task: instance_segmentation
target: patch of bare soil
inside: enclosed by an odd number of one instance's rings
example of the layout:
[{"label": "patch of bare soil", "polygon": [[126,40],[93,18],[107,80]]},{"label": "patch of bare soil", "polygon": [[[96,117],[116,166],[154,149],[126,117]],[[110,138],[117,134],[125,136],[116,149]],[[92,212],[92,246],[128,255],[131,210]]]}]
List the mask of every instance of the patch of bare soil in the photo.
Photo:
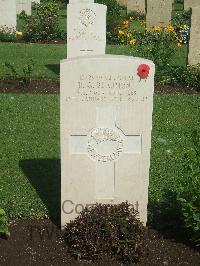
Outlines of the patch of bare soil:
[{"label": "patch of bare soil", "polygon": [[[18,222],[11,224],[11,236],[8,240],[0,238],[0,266],[11,265],[15,266],[22,265],[56,265],[88,265],[88,264],[88,262],[79,262],[73,258],[71,256],[68,252],[67,247],[62,237],[62,233],[59,228],[48,219],[42,220],[19,220]],[[144,253],[140,262],[132,265],[144,266],[149,265],[168,265],[172,266],[179,265],[187,265],[196,266],[200,265],[200,253],[184,244],[179,243],[172,239],[165,239],[161,234],[156,231],[148,228],[144,238]],[[110,258],[105,257],[94,263],[89,264],[90,265],[123,265],[121,263]]]}]

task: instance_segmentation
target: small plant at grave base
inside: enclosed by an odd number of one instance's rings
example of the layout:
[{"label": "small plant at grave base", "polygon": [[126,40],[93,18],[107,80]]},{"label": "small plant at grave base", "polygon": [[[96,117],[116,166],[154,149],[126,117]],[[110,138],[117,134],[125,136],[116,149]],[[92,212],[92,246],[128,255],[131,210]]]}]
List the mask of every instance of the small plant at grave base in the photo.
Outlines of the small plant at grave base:
[{"label": "small plant at grave base", "polygon": [[194,241],[195,244],[200,246],[200,135],[195,130],[192,135],[193,144],[193,148],[185,155],[185,177],[181,178],[177,195],[177,199],[180,204],[181,208],[182,217],[183,223],[191,240]]},{"label": "small plant at grave base", "polygon": [[16,32],[14,28],[10,28],[6,26],[1,26],[0,29],[0,42],[16,42],[17,40],[16,36]]},{"label": "small plant at grave base", "polygon": [[55,2],[51,1],[52,2],[45,2],[41,4],[36,6],[35,11],[35,13],[31,16],[27,16],[25,19],[25,24],[23,32],[24,32],[23,36],[24,40],[29,41],[37,42],[40,41],[48,42],[57,38],[60,38],[60,35],[64,36],[63,35],[60,30],[59,27],[59,4]]},{"label": "small plant at grave base", "polygon": [[0,236],[4,236],[8,237],[10,236],[10,232],[8,226],[7,227],[8,221],[8,220],[7,216],[5,212],[1,207],[0,210]]},{"label": "small plant at grave base", "polygon": [[80,260],[88,260],[93,261],[101,258],[102,256],[107,255],[118,259],[123,262],[136,262],[140,260],[142,253],[143,243],[144,227],[138,218],[138,214],[131,205],[126,202],[116,205],[96,204],[85,208],[77,218],[66,225],[64,237],[71,254]]},{"label": "small plant at grave base", "polygon": [[5,66],[9,71],[8,75],[7,73],[7,78],[10,79],[14,80],[18,80],[21,85],[24,86],[28,86],[30,83],[31,79],[31,75],[34,69],[34,63],[32,59],[29,62],[23,66],[22,71],[23,73],[21,74],[18,72],[15,65],[9,62],[5,62]]}]

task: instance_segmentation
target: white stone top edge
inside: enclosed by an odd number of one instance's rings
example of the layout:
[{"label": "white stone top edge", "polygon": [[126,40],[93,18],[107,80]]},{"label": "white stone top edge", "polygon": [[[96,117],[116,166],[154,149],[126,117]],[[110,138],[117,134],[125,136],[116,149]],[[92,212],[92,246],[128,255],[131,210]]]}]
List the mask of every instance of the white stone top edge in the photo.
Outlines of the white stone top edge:
[{"label": "white stone top edge", "polygon": [[107,6],[103,4],[96,3],[92,2],[93,3],[87,2],[83,2],[85,3],[76,2],[78,3],[70,3],[66,5],[69,6],[76,6],[74,5],[86,7],[89,6],[93,6],[91,5],[96,6],[103,6],[107,8]]},{"label": "white stone top edge", "polygon": [[200,4],[199,6],[195,6],[191,7],[192,11],[194,9],[200,9]]},{"label": "white stone top edge", "polygon": [[67,62],[71,62],[79,60],[83,61],[89,59],[103,59],[107,58],[118,59],[123,59],[137,61],[142,61],[142,63],[148,63],[154,65],[155,65],[153,61],[143,58],[139,57],[128,56],[124,55],[117,55],[107,54],[105,55],[96,55],[92,56],[76,57],[67,59],[63,59],[59,62],[62,64]]}]

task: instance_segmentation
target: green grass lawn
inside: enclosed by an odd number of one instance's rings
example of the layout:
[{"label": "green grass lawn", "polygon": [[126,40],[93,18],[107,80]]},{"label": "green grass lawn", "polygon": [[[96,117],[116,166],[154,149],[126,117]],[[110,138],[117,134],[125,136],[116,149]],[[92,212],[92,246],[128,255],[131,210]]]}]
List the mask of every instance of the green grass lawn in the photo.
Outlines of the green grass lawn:
[{"label": "green grass lawn", "polygon": [[[61,59],[66,58],[66,54],[67,50],[66,45],[31,44],[5,43],[0,43],[0,79],[5,78],[10,72],[5,66],[5,62],[12,63],[19,74],[23,76],[22,70],[25,65],[29,64],[31,59],[34,61],[35,67],[33,72],[31,75],[32,78],[58,78],[59,74],[59,64]],[[107,45],[106,53],[113,54],[120,54],[133,56],[137,56],[136,48],[132,46],[124,46],[116,45],[118,46]],[[173,58],[172,65],[178,65],[185,66],[186,64],[187,46],[181,47],[176,47],[176,51]],[[59,26],[62,30],[66,30],[66,23],[67,19],[66,14],[66,4],[60,4],[59,17]],[[144,29],[138,21],[131,21],[131,28],[133,27],[139,31],[143,31]],[[174,12],[173,15],[175,15],[175,12],[179,11],[183,9],[183,5],[177,3],[173,5]],[[23,25],[24,21],[18,17],[17,29],[20,31],[23,31]],[[126,15],[125,9],[122,8],[124,18]],[[33,15],[35,11],[33,8]]]},{"label": "green grass lawn", "polygon": [[[0,158],[0,206],[8,212],[10,219],[20,217],[49,215],[55,217],[59,212],[60,184],[60,174],[59,159],[60,155],[59,136],[59,95],[0,94],[0,119],[1,123],[0,134],[0,145],[1,149]],[[193,129],[200,129],[200,97],[193,95],[155,95],[154,104],[151,162],[150,178],[149,199],[150,203],[159,202],[162,198],[164,190],[176,187],[178,184],[178,177],[182,175],[182,160],[184,152],[191,148],[191,140],[190,135]]]},{"label": "green grass lawn", "polygon": [[[58,78],[59,72],[59,66],[60,60],[66,58],[66,52],[67,50],[66,45],[40,44],[27,44],[5,43],[0,43],[0,78],[5,78],[6,74],[9,74],[8,70],[5,66],[5,61],[13,64],[18,72],[22,75],[22,69],[31,59],[35,62],[35,67],[33,72],[31,76],[35,78]],[[120,54],[133,56],[137,56],[134,47],[128,46],[117,46],[108,45],[105,53],[114,54]],[[173,62],[174,65],[186,65],[186,46],[182,47],[177,47],[176,52],[174,55]]]},{"label": "green grass lawn", "polygon": [[7,69],[4,65],[6,61],[11,63],[15,65],[16,70],[22,74],[22,70],[23,66],[30,62],[31,58],[33,60],[35,65],[34,70],[31,77],[40,78],[58,78],[59,66],[60,60],[66,58],[66,45],[56,45],[48,44],[50,45],[36,44],[14,44],[2,43],[0,46],[0,78],[4,78],[7,73],[9,73]]},{"label": "green grass lawn", "polygon": [[[59,100],[58,96],[46,95],[10,95],[0,94],[0,122],[1,120],[0,139],[1,152],[0,159],[0,206],[6,210],[11,218],[23,216],[40,215],[44,214],[46,210],[45,204],[43,204],[34,185],[34,182],[40,182],[40,188],[43,192],[43,195],[49,195],[49,207],[55,208],[54,200],[59,190],[59,169],[56,168],[55,163],[45,163],[46,158],[54,159],[59,157]],[[53,181],[55,186],[51,187]],[[52,177],[53,173],[56,175]]]}]

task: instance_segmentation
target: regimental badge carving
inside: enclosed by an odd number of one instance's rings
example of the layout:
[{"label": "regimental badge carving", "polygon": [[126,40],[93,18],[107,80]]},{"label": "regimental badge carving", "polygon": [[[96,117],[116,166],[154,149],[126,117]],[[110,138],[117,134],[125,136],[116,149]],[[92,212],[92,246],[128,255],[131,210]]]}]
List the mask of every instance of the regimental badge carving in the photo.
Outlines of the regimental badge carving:
[{"label": "regimental badge carving", "polygon": [[96,14],[95,13],[92,9],[86,8],[84,10],[83,8],[80,12],[80,20],[81,24],[85,26],[86,27],[90,26],[88,25],[93,25],[96,18]]},{"label": "regimental badge carving", "polygon": [[105,162],[116,161],[119,157],[123,150],[123,138],[122,138],[120,133],[113,129],[108,128],[104,128],[98,127],[100,128],[96,128],[91,131],[88,137],[87,149],[89,157],[93,160],[100,162]]}]

